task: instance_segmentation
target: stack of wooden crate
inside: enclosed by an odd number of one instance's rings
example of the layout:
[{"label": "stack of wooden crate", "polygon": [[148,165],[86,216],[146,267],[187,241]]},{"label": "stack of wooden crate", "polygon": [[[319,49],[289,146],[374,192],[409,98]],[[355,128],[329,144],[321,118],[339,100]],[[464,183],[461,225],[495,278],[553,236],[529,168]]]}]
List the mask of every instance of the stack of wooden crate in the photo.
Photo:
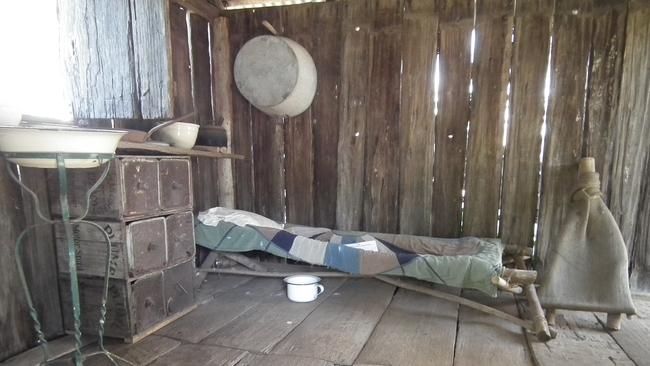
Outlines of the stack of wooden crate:
[{"label": "stack of wooden crate", "polygon": [[[134,342],[191,310],[194,305],[194,261],[195,249],[193,223],[193,206],[190,158],[183,157],[118,156],[113,162],[106,180],[91,197],[87,219],[99,224],[111,238],[110,280],[105,335]],[[77,263],[81,301],[82,331],[87,334],[96,334],[106,263],[106,244],[100,231],[90,225],[73,224],[73,234],[77,247]],[[104,168],[68,170],[70,211],[73,217],[80,215],[85,206],[85,192],[97,179]],[[69,330],[73,329],[68,267],[68,255],[63,226],[56,224],[58,266],[65,327]],[[53,216],[60,213],[59,194],[52,188],[50,193]],[[58,187],[55,173],[49,175],[49,187]]]}]

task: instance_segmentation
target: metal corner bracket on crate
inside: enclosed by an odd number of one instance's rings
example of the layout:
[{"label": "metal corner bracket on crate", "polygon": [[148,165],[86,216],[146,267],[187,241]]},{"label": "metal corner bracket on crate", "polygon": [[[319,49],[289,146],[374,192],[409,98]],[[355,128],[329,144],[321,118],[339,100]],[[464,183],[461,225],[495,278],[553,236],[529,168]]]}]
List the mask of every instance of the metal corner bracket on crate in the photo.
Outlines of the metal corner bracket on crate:
[{"label": "metal corner bracket on crate", "polygon": [[[41,213],[39,197],[17,177],[10,164],[6,165],[9,176],[24,190],[30,195],[34,202],[36,214],[44,222],[30,225],[23,230],[17,237],[15,251],[15,258],[20,280],[25,294],[29,311],[39,343],[43,351],[45,365],[49,359],[48,345],[41,327],[37,311],[34,306],[23,268],[21,257],[22,242],[29,231],[41,226],[48,225],[63,224],[65,232],[65,238],[67,246],[70,276],[70,285],[73,308],[74,324],[75,351],[74,358],[75,365],[83,365],[84,358],[100,354],[106,356],[114,365],[118,365],[117,360],[132,365],[129,361],[111,353],[105,349],[103,341],[104,327],[107,312],[106,305],[108,292],[111,250],[111,245],[109,236],[100,225],[84,219],[88,213],[91,194],[102,184],[109,172],[111,161],[115,158],[115,154],[97,153],[63,153],[41,152],[5,152],[1,154],[9,161],[16,159],[55,159],[59,182],[59,194],[62,216],[60,220],[51,220]],[[72,234],[72,223],[89,225],[97,229],[105,239],[107,250],[105,273],[102,295],[100,314],[98,325],[98,341],[99,351],[87,354],[80,352],[83,346],[81,338],[81,311],[77,272],[77,255],[78,249]],[[105,163],[105,167],[97,181],[85,192],[85,209],[79,217],[71,219],[68,198],[67,172],[65,163],[66,159],[89,159],[96,160],[99,166]]]}]

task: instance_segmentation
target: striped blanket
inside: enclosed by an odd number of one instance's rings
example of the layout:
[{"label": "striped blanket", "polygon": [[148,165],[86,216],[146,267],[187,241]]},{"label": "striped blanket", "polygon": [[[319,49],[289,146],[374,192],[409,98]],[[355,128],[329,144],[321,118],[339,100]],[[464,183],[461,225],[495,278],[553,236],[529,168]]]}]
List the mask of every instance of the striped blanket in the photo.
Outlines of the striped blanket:
[{"label": "striped blanket", "polygon": [[[281,257],[327,267],[352,274],[367,275],[380,274],[406,276],[454,287],[475,289],[495,297],[498,291],[490,279],[501,274],[502,268],[501,258],[503,249],[499,240],[470,237],[453,239],[434,238],[408,235],[337,231],[324,228],[278,224],[265,218],[261,221],[215,219],[205,212],[200,214],[195,230],[197,244],[212,250],[227,252],[241,252],[260,250]],[[236,213],[239,217],[258,216],[244,211],[228,210]]]}]

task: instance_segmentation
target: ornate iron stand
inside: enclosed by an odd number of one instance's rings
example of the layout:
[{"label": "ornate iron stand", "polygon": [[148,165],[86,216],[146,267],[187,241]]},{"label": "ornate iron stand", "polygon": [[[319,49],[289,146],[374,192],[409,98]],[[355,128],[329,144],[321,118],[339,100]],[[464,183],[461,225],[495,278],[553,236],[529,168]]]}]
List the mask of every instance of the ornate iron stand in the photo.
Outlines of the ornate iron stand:
[{"label": "ornate iron stand", "polygon": [[[44,355],[44,360],[43,364],[47,364],[49,357],[47,341],[42,330],[38,315],[33,303],[22,265],[22,242],[28,232],[38,227],[46,225],[63,224],[68,252],[70,279],[70,287],[72,300],[74,323],[75,351],[74,358],[75,365],[82,366],[86,357],[102,354],[108,358],[114,365],[118,365],[117,360],[132,366],[132,363],[107,351],[104,346],[103,339],[110,270],[111,247],[110,238],[100,225],[90,221],[84,220],[89,211],[91,194],[102,184],[108,174],[111,162],[114,158],[114,154],[80,153],[12,153],[6,152],[2,154],[7,159],[55,159],[58,172],[61,213],[61,220],[53,220],[48,218],[41,212],[39,199],[35,193],[29,188],[16,176],[9,163],[6,164],[8,173],[15,182],[32,197],[37,215],[44,223],[33,224],[24,229],[17,238],[15,253],[16,263],[21,283],[24,291],[36,334]],[[99,351],[86,354],[82,354],[81,349],[83,345],[81,339],[81,314],[77,270],[77,265],[79,249],[73,237],[72,230],[72,224],[82,224],[89,225],[97,229],[105,239],[107,251],[105,272],[99,321],[97,330]],[[65,163],[65,159],[96,159],[99,165],[105,164],[105,168],[98,179],[85,194],[85,207],[83,212],[78,218],[71,218],[68,197],[67,173]]]}]

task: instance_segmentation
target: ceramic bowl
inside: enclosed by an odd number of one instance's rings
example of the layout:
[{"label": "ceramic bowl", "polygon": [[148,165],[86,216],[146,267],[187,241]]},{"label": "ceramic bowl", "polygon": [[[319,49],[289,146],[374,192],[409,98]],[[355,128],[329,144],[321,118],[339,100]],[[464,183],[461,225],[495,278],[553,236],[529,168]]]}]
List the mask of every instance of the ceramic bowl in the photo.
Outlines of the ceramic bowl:
[{"label": "ceramic bowl", "polygon": [[175,147],[185,149],[191,149],[195,144],[198,135],[199,125],[193,123],[177,122],[161,129],[154,134],[154,139],[166,142]]},{"label": "ceramic bowl", "polygon": [[[128,131],[65,127],[0,127],[0,151],[18,153],[24,152],[31,153],[37,152],[44,153],[90,153],[113,154],[120,139]],[[56,158],[10,158],[9,160],[22,166],[40,168],[56,168]],[[96,159],[68,159],[65,160],[66,168],[90,168],[98,166],[103,162]]]}]

